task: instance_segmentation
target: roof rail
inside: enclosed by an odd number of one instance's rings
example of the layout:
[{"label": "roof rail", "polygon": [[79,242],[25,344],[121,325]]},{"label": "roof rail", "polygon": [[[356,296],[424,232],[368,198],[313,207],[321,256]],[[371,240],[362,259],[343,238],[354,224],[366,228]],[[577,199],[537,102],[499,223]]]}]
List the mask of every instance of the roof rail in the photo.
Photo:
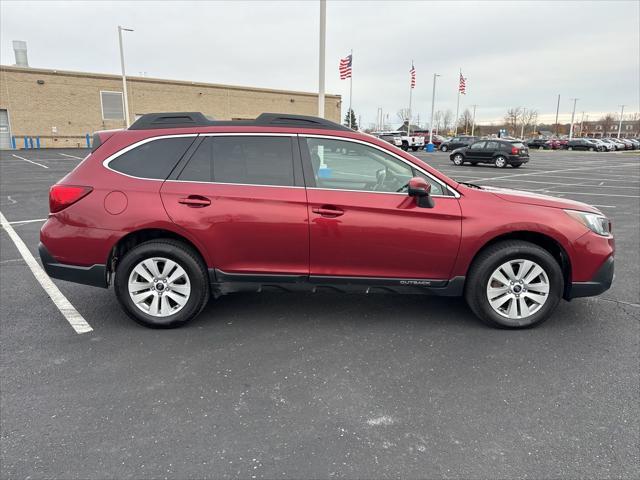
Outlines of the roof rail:
[{"label": "roof rail", "polygon": [[263,113],[253,120],[216,121],[208,118],[200,112],[166,112],[164,113],[151,113],[143,115],[130,126],[128,130],[139,130],[169,128],[185,128],[197,126],[261,126],[284,127],[303,127],[317,129],[342,130],[350,130],[349,128],[334,122],[317,117],[290,114],[270,113]]}]

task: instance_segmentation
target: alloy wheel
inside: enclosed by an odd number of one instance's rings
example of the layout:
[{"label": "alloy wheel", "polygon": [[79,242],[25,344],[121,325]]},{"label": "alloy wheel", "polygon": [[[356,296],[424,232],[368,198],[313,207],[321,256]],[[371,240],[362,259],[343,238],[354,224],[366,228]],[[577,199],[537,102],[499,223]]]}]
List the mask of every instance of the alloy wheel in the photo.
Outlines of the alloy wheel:
[{"label": "alloy wheel", "polygon": [[501,316],[507,318],[517,324],[521,324],[523,320],[533,315],[541,309],[549,297],[550,285],[548,276],[544,269],[534,261],[523,259],[514,259],[506,262],[499,266],[490,276],[486,289],[487,298],[492,309]]},{"label": "alloy wheel", "polygon": [[157,317],[165,317],[177,313],[187,304],[191,293],[191,282],[184,268],[174,261],[163,257],[152,257],[141,261],[133,268],[128,280],[128,291],[131,299],[137,308],[149,315]]}]

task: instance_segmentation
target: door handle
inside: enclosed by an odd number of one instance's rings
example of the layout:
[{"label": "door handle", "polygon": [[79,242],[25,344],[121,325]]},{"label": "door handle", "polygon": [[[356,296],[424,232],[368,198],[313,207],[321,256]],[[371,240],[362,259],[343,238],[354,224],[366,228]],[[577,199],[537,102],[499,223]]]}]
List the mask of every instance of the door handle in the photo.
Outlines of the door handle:
[{"label": "door handle", "polygon": [[325,206],[319,207],[313,207],[311,212],[327,217],[337,217],[343,215],[344,211],[336,207],[332,206]]},{"label": "door handle", "polygon": [[208,206],[211,204],[211,200],[206,197],[198,195],[189,195],[191,196],[180,198],[178,199],[178,203],[185,205],[192,208],[200,208]]}]

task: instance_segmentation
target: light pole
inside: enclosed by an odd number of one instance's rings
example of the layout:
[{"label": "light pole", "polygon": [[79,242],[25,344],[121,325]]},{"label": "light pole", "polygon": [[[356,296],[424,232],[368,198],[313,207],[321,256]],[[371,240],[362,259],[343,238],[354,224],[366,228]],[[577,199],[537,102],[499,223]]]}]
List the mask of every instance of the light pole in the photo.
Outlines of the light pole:
[{"label": "light pole", "polygon": [[560,94],[558,94],[557,105],[555,121],[555,136],[558,137],[558,131],[559,127],[558,120],[559,111],[560,101]]},{"label": "light pole", "polygon": [[325,57],[326,35],[326,0],[320,0],[320,21],[319,44],[319,85],[318,108],[318,116],[324,119],[325,109]]},{"label": "light pole", "polygon": [[436,80],[439,75],[440,74],[434,73],[433,84],[432,96],[431,115],[429,127],[429,145],[433,145],[432,136],[433,138],[433,124],[434,114],[435,98]]},{"label": "light pole", "polygon": [[471,136],[474,136],[475,124],[476,109],[477,105],[475,104],[474,103],[473,108],[472,127]]},{"label": "light pole", "polygon": [[583,131],[584,121],[585,113],[583,110],[580,125],[580,136],[583,137],[584,137]]},{"label": "light pole", "polygon": [[574,101],[572,113],[570,128],[569,137],[570,141],[573,137],[573,133],[574,119],[575,115],[576,105],[578,98],[573,98]]},{"label": "light pole", "polygon": [[125,66],[123,46],[122,31],[132,32],[135,30],[128,28],[118,25],[118,29],[119,45],[121,66],[123,87],[123,93],[125,120],[127,129],[130,125],[129,114],[128,101],[127,86],[126,81]]},{"label": "light pole", "polygon": [[621,111],[619,123],[618,132],[617,138],[619,139],[621,135],[621,130],[623,117],[624,109],[625,105],[620,105],[621,107]]}]

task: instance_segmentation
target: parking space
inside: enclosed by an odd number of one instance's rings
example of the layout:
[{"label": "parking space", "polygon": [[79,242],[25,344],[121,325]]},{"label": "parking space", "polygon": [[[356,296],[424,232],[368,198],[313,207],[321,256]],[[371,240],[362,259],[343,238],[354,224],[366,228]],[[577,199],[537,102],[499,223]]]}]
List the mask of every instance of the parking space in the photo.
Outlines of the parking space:
[{"label": "parking space", "polygon": [[[420,153],[416,155],[456,180],[560,196],[595,205],[613,219],[617,247],[615,284],[601,297],[562,302],[552,318],[537,329],[518,331],[489,330],[477,321],[461,299],[387,295],[367,296],[332,294],[235,294],[212,301],[200,317],[180,330],[158,331],[137,326],[120,310],[112,291],[55,281],[56,286],[94,330],[78,336],[41,286],[6,231],[0,233],[1,357],[1,477],[108,478],[205,477],[228,478],[373,477],[533,478],[569,477],[617,478],[638,476],[640,307],[640,156],[636,153],[534,151],[530,162],[519,169],[452,165],[447,153]],[[83,150],[36,150],[0,153],[0,210],[36,259],[39,229],[48,211],[48,187],[74,167],[87,153]]]}]

